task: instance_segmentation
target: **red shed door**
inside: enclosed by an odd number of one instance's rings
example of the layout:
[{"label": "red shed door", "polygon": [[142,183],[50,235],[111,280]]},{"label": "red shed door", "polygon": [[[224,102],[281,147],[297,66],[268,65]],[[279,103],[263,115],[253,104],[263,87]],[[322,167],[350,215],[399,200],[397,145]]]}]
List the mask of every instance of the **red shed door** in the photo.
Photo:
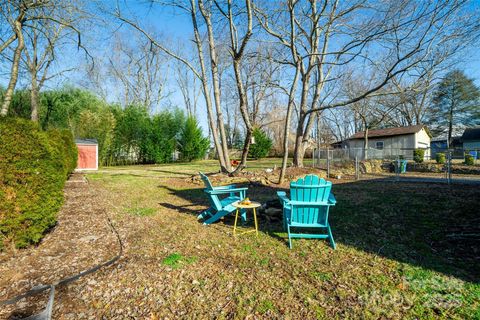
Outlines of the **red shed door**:
[{"label": "red shed door", "polygon": [[78,160],[77,169],[89,169],[94,170],[98,169],[97,162],[97,146],[95,145],[77,145],[78,149]]}]

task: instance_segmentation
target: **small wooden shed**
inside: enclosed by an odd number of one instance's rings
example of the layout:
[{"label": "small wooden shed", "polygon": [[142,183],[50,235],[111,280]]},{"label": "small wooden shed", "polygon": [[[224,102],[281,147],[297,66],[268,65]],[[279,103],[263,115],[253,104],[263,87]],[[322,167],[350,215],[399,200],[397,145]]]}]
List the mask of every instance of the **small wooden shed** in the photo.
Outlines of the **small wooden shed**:
[{"label": "small wooden shed", "polygon": [[98,170],[98,142],[94,139],[76,139],[75,142],[77,146],[78,150],[78,159],[76,171],[90,170]]}]

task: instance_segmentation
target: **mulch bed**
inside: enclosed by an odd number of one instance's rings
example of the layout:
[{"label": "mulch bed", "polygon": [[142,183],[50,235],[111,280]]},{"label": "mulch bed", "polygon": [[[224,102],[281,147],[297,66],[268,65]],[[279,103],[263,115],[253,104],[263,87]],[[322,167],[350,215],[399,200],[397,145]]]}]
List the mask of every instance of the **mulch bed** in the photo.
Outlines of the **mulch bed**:
[{"label": "mulch bed", "polygon": [[[0,254],[0,301],[5,300],[22,293],[38,285],[45,285],[54,283],[109,259],[118,251],[117,239],[111,230],[108,223],[105,209],[98,194],[88,184],[82,175],[76,174],[69,179],[64,190],[65,194],[65,203],[58,215],[58,222],[52,231],[48,233],[38,246],[20,250],[10,250]],[[39,294],[39,295],[21,300],[16,304],[5,307],[0,310],[0,318],[21,318],[35,313],[44,308],[47,300],[47,294]],[[57,288],[57,295],[61,296],[62,288]],[[58,297],[54,306],[58,309]]]}]

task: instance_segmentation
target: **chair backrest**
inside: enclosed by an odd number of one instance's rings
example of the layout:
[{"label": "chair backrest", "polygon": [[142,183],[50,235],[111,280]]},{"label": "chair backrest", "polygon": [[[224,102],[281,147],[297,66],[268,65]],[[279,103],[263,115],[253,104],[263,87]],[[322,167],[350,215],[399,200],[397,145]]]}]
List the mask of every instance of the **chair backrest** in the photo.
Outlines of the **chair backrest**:
[{"label": "chair backrest", "polygon": [[[222,205],[220,199],[217,195],[209,193],[207,193],[210,204],[214,209],[218,211],[222,209]],[[201,178],[205,185],[205,189],[206,191],[210,191],[214,190],[214,189],[209,179],[206,175],[201,172],[199,172]]]},{"label": "chair backrest", "polygon": [[332,186],[332,183],[314,175],[308,175],[290,183],[290,198],[292,201],[296,201],[316,203],[325,203],[325,205],[320,204],[315,206],[307,205],[297,205],[293,207],[291,219],[293,222],[305,224],[313,224],[326,225],[328,220],[328,207],[327,203]]},{"label": "chair backrest", "polygon": [[204,182],[205,186],[206,189],[209,190],[213,190],[213,187],[209,179],[206,175],[201,172],[199,172],[200,175],[203,182]]}]

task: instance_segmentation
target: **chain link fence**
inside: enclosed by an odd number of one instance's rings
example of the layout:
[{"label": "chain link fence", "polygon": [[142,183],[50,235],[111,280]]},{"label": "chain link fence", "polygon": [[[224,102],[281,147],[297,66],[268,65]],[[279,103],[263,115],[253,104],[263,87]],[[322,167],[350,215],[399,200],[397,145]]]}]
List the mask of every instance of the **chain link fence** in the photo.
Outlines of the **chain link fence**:
[{"label": "chain link fence", "polygon": [[314,150],[312,157],[313,166],[326,171],[327,177],[339,179],[363,179],[386,178],[398,181],[405,180],[430,182],[463,183],[480,183],[480,150],[454,149],[441,149],[385,148],[381,149],[367,148],[341,148],[335,149],[323,148]]}]

